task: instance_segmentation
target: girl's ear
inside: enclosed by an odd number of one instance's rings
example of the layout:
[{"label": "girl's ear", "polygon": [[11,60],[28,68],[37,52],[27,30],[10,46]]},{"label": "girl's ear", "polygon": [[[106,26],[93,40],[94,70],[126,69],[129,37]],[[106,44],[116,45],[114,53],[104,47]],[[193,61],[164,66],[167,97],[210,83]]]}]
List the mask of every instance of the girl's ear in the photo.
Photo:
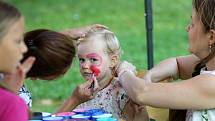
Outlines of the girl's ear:
[{"label": "girl's ear", "polygon": [[114,55],[110,55],[111,63],[110,64],[110,68],[112,68],[116,66],[118,64],[119,60],[119,55],[113,54]]},{"label": "girl's ear", "polygon": [[213,30],[210,30],[210,39],[209,37],[210,41],[209,39],[209,45],[211,45],[215,44],[215,30],[211,29]]}]

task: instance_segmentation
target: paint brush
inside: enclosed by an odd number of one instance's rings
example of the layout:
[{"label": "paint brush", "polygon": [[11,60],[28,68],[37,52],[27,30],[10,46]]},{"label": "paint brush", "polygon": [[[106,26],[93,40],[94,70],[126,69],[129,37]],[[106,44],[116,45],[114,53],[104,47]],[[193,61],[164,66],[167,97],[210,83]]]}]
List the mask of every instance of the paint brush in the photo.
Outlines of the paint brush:
[{"label": "paint brush", "polygon": [[[100,71],[95,65],[92,65],[90,68],[90,69],[92,72],[93,73],[92,78],[97,77],[99,75]],[[95,84],[95,79],[91,84],[89,88],[94,88]]]}]

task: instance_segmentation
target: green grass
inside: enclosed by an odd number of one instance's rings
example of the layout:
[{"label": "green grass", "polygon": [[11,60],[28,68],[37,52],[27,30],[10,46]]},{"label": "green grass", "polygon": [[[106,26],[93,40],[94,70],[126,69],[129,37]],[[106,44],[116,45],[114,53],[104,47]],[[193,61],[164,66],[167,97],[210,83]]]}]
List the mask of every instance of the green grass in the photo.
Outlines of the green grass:
[{"label": "green grass", "polygon": [[[32,30],[38,28],[46,28],[58,31],[69,28],[98,23],[108,26],[111,30],[115,32],[119,39],[122,47],[124,51],[123,60],[127,60],[135,64],[137,68],[142,70],[147,68],[146,39],[145,21],[144,12],[144,0],[69,0],[7,0],[12,4],[19,8],[25,17],[26,25],[26,31]],[[189,22],[192,7],[191,0],[155,0],[153,1],[154,37],[154,59],[156,63],[166,58],[174,56],[187,54],[188,42],[187,35],[185,28]],[[77,84],[81,83],[82,79],[79,73],[78,63],[76,60],[69,72],[63,77],[54,81],[49,82],[45,81],[26,81],[28,87],[32,93],[34,101],[37,102],[42,99],[47,99],[56,100],[60,102],[70,95],[72,91]],[[53,112],[59,104],[59,103],[53,106],[45,106],[40,103],[34,103],[33,110]]]}]

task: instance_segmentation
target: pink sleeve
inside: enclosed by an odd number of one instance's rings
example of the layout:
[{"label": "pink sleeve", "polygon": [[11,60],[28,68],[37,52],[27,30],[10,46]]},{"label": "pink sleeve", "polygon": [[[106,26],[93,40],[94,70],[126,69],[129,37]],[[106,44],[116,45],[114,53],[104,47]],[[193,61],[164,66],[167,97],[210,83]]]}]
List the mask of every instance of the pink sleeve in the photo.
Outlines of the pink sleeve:
[{"label": "pink sleeve", "polygon": [[8,102],[8,106],[5,111],[4,114],[2,121],[28,121],[28,111],[27,106],[21,98],[18,97]]}]

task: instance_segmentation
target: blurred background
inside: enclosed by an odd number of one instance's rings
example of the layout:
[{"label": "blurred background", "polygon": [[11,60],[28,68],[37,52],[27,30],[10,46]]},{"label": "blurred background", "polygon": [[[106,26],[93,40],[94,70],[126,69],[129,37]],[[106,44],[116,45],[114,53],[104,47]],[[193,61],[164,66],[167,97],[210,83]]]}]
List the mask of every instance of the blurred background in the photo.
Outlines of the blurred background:
[{"label": "blurred background", "polygon": [[[144,7],[144,0],[6,0],[10,3],[20,9],[25,18],[26,26],[26,31],[28,31],[39,28],[44,28],[58,31],[71,28],[98,23],[108,26],[117,36],[120,41],[124,53],[122,57],[123,60],[127,60],[136,65],[138,70],[147,70],[146,37]],[[185,29],[190,21],[192,6],[192,0],[153,0],[153,31],[154,38],[153,42],[154,46],[154,62],[155,64],[166,58],[175,56],[188,54],[188,40],[187,33]],[[62,77],[53,81],[37,81],[26,80],[26,84],[33,97],[33,111],[39,111],[54,112],[65,99],[70,96],[76,85],[84,82],[79,73],[78,60],[76,59],[72,65],[71,69]]]}]

